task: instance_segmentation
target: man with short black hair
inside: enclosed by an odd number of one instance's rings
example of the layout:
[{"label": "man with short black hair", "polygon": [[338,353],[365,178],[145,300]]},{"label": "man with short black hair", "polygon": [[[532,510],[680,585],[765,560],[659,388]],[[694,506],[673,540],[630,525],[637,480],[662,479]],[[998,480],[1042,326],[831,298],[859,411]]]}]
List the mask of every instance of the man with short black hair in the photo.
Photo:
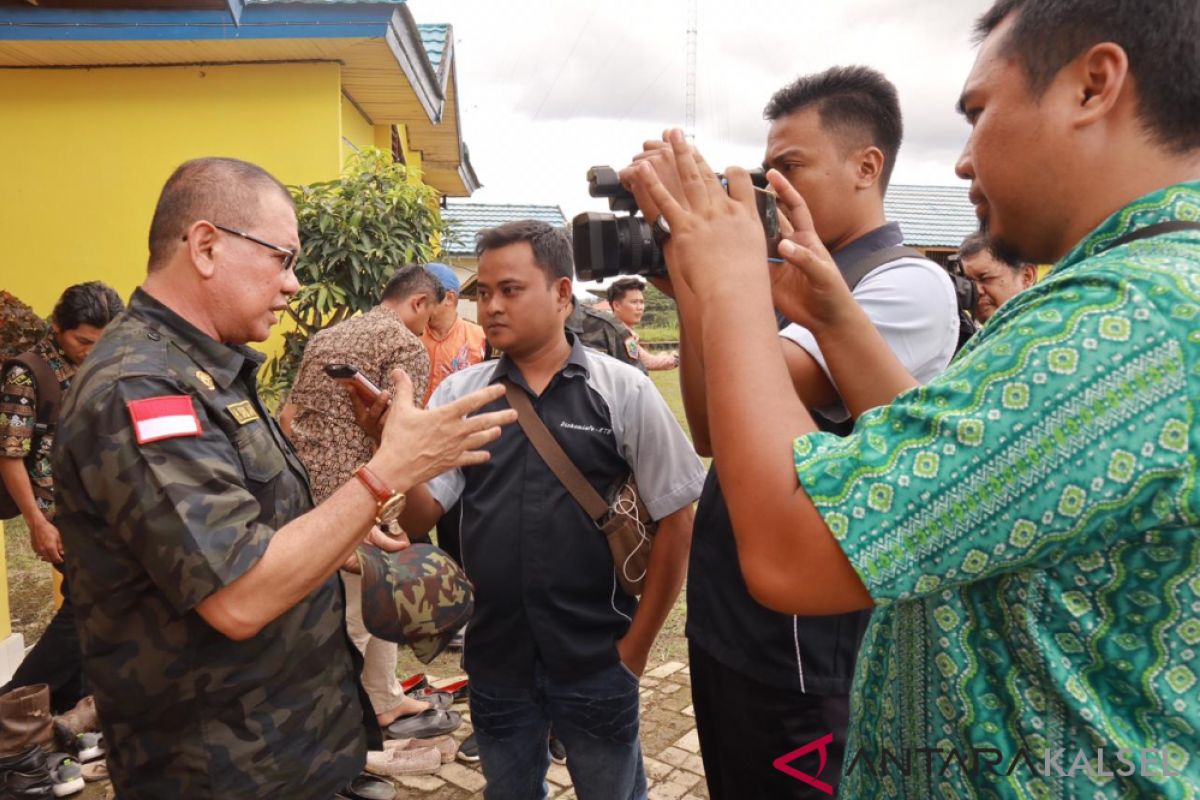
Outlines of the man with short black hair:
[{"label": "man with short black hair", "polygon": [[[104,283],[95,281],[74,285],[65,290],[52,310],[50,330],[21,360],[6,363],[0,383],[0,477],[8,496],[12,498],[27,526],[33,553],[62,573],[66,553],[55,523],[54,482],[50,458],[63,393],[68,389],[77,370],[109,324],[125,307],[116,292]],[[64,582],[62,604],[33,648],[27,653],[0,695],[19,687],[43,683],[49,686],[51,710],[59,714],[73,707],[86,694],[78,636],[69,590]],[[48,419],[43,421],[42,397],[60,396]],[[57,384],[54,390],[39,385],[38,363],[43,377]]]},{"label": "man with short black hair", "polygon": [[[471,715],[490,799],[546,797],[545,778],[550,761],[546,742],[550,723],[564,747],[576,794],[583,800],[642,800],[647,791],[638,733],[638,684],[651,646],[683,584],[692,520],[691,504],[699,493],[704,471],[654,383],[636,369],[584,347],[563,325],[571,309],[573,268],[570,243],[564,231],[536,221],[518,221],[485,231],[479,237],[478,297],[480,317],[490,342],[505,355],[448,376],[430,400],[432,409],[454,401],[465,392],[505,382],[511,391],[527,396],[537,416],[594,489],[602,495],[633,474],[651,517],[659,522],[640,602],[621,590],[605,535],[535,448],[522,427],[511,427],[490,447],[490,464],[451,472],[409,492],[403,525],[414,533],[424,532],[461,497],[462,563],[476,590],[476,612],[466,632],[465,666],[470,678]],[[487,408],[506,408],[504,399]]]},{"label": "man with short black hair", "polygon": [[1037,266],[1021,260],[1006,260],[999,257],[990,250],[985,237],[980,231],[966,238],[958,250],[958,255],[964,274],[974,282],[977,289],[977,301],[972,312],[974,318],[981,324],[989,320],[1002,304],[1020,292],[1037,282]]},{"label": "man with short black hair", "polygon": [[[354,469],[370,460],[376,443],[357,427],[348,391],[323,372],[326,364],[343,363],[355,367],[377,386],[392,391],[391,374],[402,368],[412,381],[415,395],[423,398],[430,374],[430,360],[420,337],[445,293],[438,279],[422,266],[406,266],[396,271],[385,286],[379,304],[369,311],[317,332],[308,340],[290,395],[280,414],[281,425],[307,469],[314,502],[322,502],[353,477]],[[428,703],[405,695],[396,676],[398,646],[369,634],[361,615],[361,576],[343,573],[348,634],[363,655],[362,682],[381,728],[386,728],[401,717],[415,717],[430,708]],[[441,718],[427,725],[424,718],[407,721],[409,725],[422,724],[417,732],[433,735],[447,732],[448,723]]]},{"label": "man with short black hair", "polygon": [[677,353],[652,353],[641,346],[639,337],[634,328],[643,318],[645,311],[644,283],[640,278],[629,277],[616,280],[607,289],[607,298],[613,314],[628,330],[632,337],[626,341],[646,370],[666,370],[678,367],[679,361]]},{"label": "man with short black hair", "polygon": [[[688,581],[688,636],[694,706],[708,786],[712,798],[811,797],[814,789],[772,768],[770,760],[829,734],[832,738],[825,752],[833,775],[841,768],[856,655],[870,614],[863,612],[811,617],[781,614],[753,598],[741,574],[730,519],[720,486],[731,478],[711,444],[706,382],[712,366],[699,360],[701,321],[688,316],[686,299],[680,305],[683,398],[697,452],[716,457],[698,507]],[[852,284],[854,300],[910,372],[924,382],[944,369],[955,351],[959,328],[956,296],[944,269],[904,247],[900,225],[887,221],[882,200],[903,135],[896,88],[881,74],[867,67],[849,65],[802,77],[777,91],[763,112],[770,122],[763,165],[778,172],[806,198],[817,236],[833,254],[844,280]],[[823,346],[801,319],[784,325],[773,351],[781,347],[790,372],[792,390],[820,421],[822,429],[844,435],[855,421],[832,377]],[[656,142],[643,157],[670,176],[670,146]],[[674,281],[667,289],[686,296],[687,288]],[[740,343],[740,324],[724,329]],[[641,207],[650,219],[658,209]]]},{"label": "man with short black hair", "polygon": [[[729,194],[692,155],[680,130],[669,135],[689,195],[673,194],[646,169],[633,176],[636,195],[662,209],[672,232],[665,256],[689,315],[700,314],[712,431],[746,584],[761,602],[791,613],[816,614],[874,608],[855,680],[848,762],[839,788],[846,797],[1191,798],[1200,780],[1192,733],[1200,728],[1195,672],[1200,594],[1200,337],[1200,85],[1200,7],[1192,0],[999,0],[979,23],[980,48],[958,104],[972,130],[957,165],[992,247],[1053,268],[1043,280],[1004,303],[942,375],[919,387],[857,308],[811,224],[805,200],[774,173],[767,175],[796,230],[778,249],[786,263],[772,275],[762,262],[766,247],[747,174],[729,169]],[[821,433],[805,407],[790,395],[783,360],[767,355],[772,304],[805,321],[822,344],[844,399],[859,415],[855,431],[841,440]],[[799,780],[827,782],[820,741],[777,762]],[[736,320],[751,348],[728,346],[720,333]],[[734,286],[743,302],[734,312],[723,302]]]}]

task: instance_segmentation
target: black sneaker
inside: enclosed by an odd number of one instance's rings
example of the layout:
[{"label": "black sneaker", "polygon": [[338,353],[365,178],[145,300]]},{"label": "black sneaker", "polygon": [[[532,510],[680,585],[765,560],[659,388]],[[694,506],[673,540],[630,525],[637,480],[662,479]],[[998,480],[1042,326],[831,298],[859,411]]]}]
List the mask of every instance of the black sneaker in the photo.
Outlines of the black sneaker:
[{"label": "black sneaker", "polygon": [[548,746],[552,762],[563,766],[567,760],[567,754],[564,746],[558,738],[551,734],[549,738]]},{"label": "black sneaker", "polygon": [[460,743],[456,756],[457,759],[465,763],[476,763],[480,761],[479,750],[475,733],[472,733]]}]

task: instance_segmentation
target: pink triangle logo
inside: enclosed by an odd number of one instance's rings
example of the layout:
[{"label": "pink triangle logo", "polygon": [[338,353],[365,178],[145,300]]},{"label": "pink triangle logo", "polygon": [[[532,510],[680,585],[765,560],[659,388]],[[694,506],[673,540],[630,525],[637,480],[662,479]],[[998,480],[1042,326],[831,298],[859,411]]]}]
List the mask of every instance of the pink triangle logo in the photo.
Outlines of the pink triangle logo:
[{"label": "pink triangle logo", "polygon": [[[833,742],[833,734],[829,733],[819,739],[809,743],[774,760],[773,765],[776,769],[830,796],[834,794],[832,786],[816,777],[822,773],[826,765],[827,759],[826,748]],[[814,750],[819,750],[820,760],[820,765],[815,776],[801,772],[793,767],[788,763]]]}]

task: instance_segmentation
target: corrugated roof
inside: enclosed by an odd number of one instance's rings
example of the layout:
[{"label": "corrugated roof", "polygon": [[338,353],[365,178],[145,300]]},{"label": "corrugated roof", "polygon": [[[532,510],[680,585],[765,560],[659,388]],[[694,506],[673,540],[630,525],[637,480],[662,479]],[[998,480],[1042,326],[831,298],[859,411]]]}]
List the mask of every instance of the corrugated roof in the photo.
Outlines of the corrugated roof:
[{"label": "corrugated roof", "polygon": [[906,244],[921,247],[958,247],[967,236],[979,229],[979,223],[968,197],[968,188],[964,186],[893,185],[889,187],[884,202],[887,220],[900,223]]},{"label": "corrugated roof", "polygon": [[422,44],[427,55],[435,70],[440,70],[442,60],[447,49],[447,44],[450,28],[449,24],[419,24],[417,27],[420,34]]},{"label": "corrugated roof", "polygon": [[480,203],[448,203],[442,215],[454,224],[451,237],[447,241],[444,250],[448,255],[474,255],[476,234],[482,230],[516,220],[533,219],[543,221],[557,227],[566,227],[567,221],[560,207],[551,205],[490,204]]}]

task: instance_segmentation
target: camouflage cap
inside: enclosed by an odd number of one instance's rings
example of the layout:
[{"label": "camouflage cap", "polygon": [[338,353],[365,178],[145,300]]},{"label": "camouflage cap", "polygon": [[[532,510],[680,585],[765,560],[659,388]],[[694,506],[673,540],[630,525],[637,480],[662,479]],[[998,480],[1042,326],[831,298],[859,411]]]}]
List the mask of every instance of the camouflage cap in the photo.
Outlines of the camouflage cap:
[{"label": "camouflage cap", "polygon": [[361,546],[358,551],[362,568],[362,615],[365,626],[374,635],[391,642],[410,645],[420,662],[428,663],[444,650],[454,635],[469,619],[473,611],[473,589],[465,574],[447,553],[431,544],[419,543],[394,553],[388,553],[372,546]]}]

